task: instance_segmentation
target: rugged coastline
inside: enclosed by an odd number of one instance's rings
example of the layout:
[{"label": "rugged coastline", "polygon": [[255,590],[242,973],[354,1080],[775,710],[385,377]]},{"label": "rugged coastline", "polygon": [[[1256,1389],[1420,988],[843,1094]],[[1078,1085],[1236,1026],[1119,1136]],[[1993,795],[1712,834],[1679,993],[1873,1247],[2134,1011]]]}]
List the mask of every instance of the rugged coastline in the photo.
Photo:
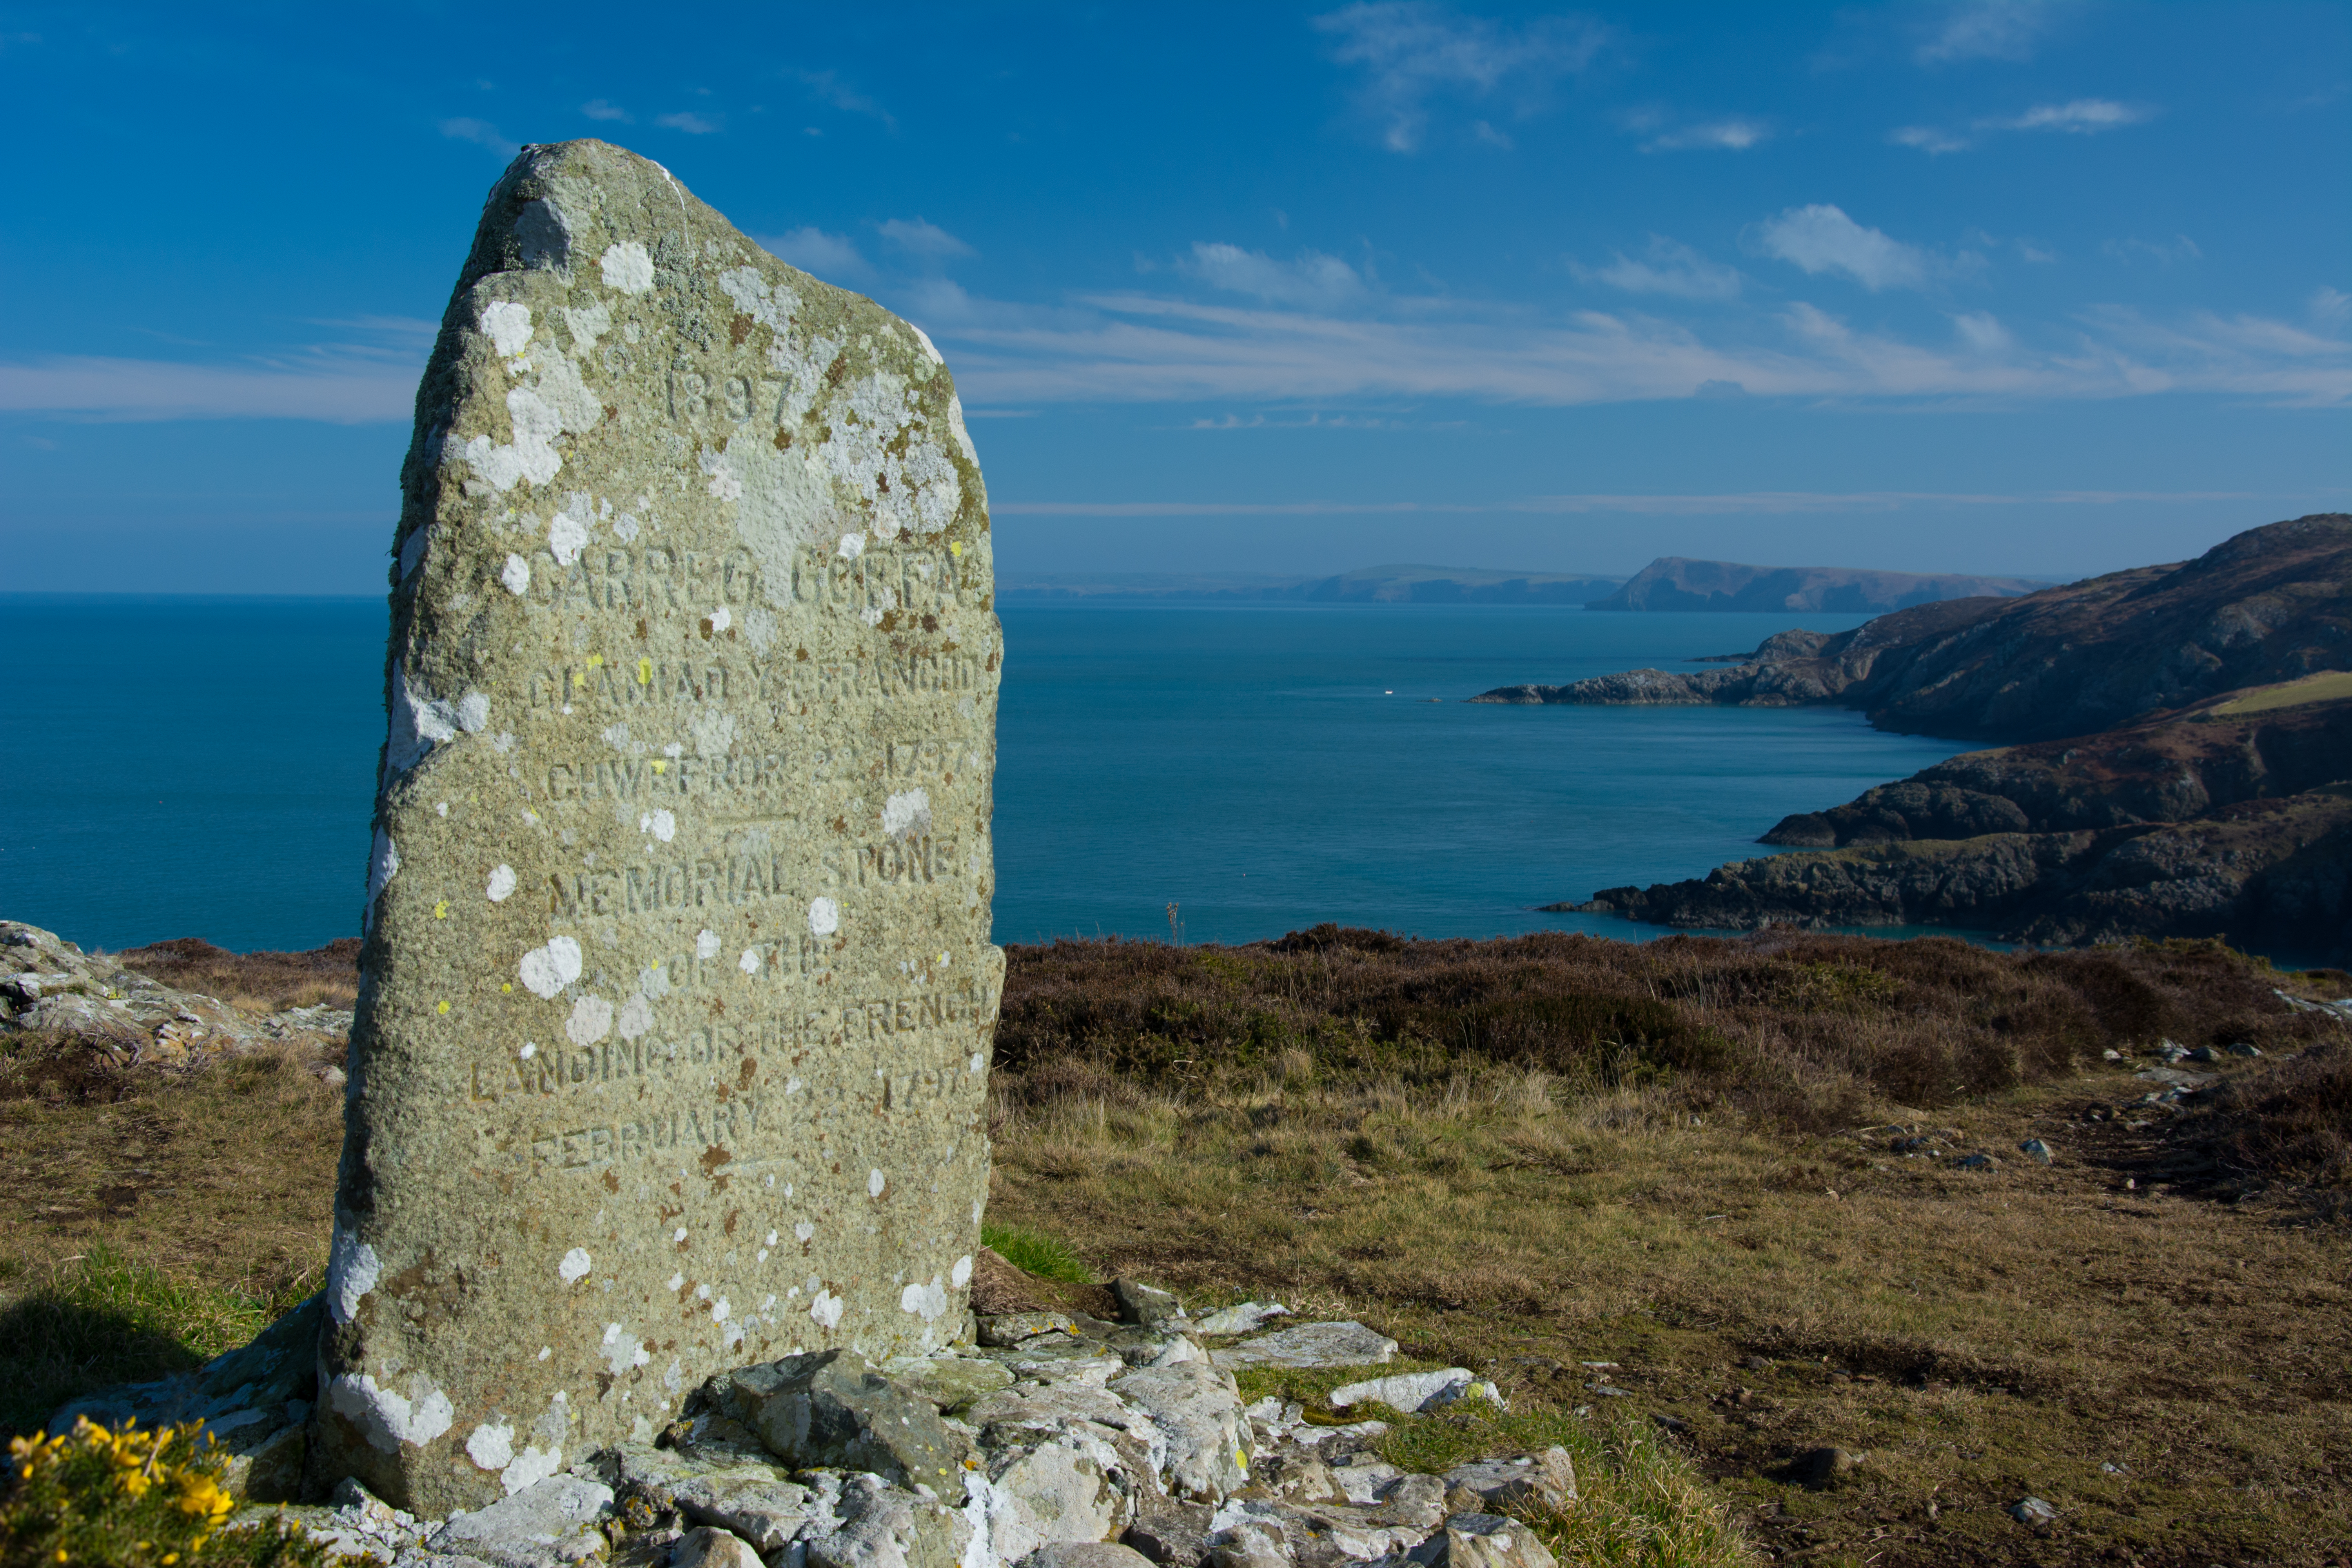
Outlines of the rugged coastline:
[{"label": "rugged coastline", "polygon": [[1804,852],[1730,862],[1700,879],[1606,889],[1546,909],[1612,913],[1690,930],[1940,924],[2039,944],[2073,945],[2141,937],[2209,937],[2334,962],[2352,953],[2352,518],[2332,513],[2249,530],[2187,564],[2134,569],[2010,601],[1958,599],[1902,610],[1834,637],[1799,629],[1774,636],[1744,660],[1694,674],[1641,669],[1552,687],[1497,688],[1473,701],[1607,704],[1833,705],[1863,709],[1880,728],[2015,742],[1962,755],[1835,806],[1785,817],[1759,841]]}]

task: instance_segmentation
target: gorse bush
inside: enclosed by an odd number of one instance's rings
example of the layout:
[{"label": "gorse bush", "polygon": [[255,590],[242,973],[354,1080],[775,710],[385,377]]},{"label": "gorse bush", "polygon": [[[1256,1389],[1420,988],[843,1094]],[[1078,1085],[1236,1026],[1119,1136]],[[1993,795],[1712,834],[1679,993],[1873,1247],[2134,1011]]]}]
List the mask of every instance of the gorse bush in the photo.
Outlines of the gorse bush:
[{"label": "gorse bush", "polygon": [[11,1440],[9,1488],[0,1504],[0,1562],[10,1568],[87,1564],[113,1568],[188,1568],[219,1563],[225,1568],[308,1568],[329,1562],[325,1552],[299,1531],[269,1520],[251,1528],[223,1530],[236,1504],[222,1484],[226,1458],[198,1424],[142,1431],[133,1425],[113,1431],[83,1418],[69,1434]]}]

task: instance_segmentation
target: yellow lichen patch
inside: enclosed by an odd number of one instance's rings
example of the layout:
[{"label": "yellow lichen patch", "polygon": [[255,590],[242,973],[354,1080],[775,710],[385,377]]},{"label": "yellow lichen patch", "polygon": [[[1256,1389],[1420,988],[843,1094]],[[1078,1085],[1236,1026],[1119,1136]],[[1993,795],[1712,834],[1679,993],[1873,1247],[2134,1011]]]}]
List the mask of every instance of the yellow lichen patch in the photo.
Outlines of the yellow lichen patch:
[{"label": "yellow lichen patch", "polygon": [[641,686],[649,686],[652,679],[653,663],[649,658],[642,658],[637,661],[636,671],[638,682]]},{"label": "yellow lichen patch", "polygon": [[447,918],[450,907],[447,900],[436,900],[434,910],[434,917],[437,920],[444,920]]}]

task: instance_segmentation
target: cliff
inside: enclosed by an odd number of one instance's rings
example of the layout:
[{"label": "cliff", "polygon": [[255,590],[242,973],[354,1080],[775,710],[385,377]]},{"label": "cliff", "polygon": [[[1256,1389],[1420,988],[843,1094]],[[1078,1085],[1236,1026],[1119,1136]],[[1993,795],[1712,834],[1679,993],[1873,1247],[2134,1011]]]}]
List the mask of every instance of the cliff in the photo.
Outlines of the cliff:
[{"label": "cliff", "polygon": [[2025,578],[1914,574],[1830,567],[1772,567],[1674,557],[1657,558],[1612,595],[1588,604],[1587,608],[1600,610],[1885,612],[1937,601],[1987,596],[2012,597],[2034,592],[2045,583]]},{"label": "cliff", "polygon": [[1978,597],[1896,610],[1847,634],[1782,633],[1735,665],[1694,675],[1644,668],[1560,685],[1495,688],[1473,702],[1822,704],[1864,709],[1879,728],[2011,743],[2090,734],[2231,691],[2352,666],[2352,514],[2318,514],[2244,531],[2189,563],[2135,568],[2009,600]]}]

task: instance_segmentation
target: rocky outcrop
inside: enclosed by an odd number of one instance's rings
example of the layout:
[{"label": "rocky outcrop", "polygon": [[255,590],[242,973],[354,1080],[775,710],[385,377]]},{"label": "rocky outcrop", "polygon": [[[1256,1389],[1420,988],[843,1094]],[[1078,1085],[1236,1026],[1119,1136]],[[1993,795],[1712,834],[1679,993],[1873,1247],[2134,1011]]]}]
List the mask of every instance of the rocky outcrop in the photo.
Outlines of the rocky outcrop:
[{"label": "rocky outcrop", "polygon": [[1943,924],[2044,944],[2074,944],[2137,936],[2225,936],[2234,942],[2339,960],[2352,951],[2352,785],[2334,784],[2285,797],[2242,802],[2191,821],[2046,832],[2007,832],[1955,839],[1913,839],[1759,858],[1721,866],[1702,880],[1603,889],[1587,903],[1550,907],[1607,912],[1682,928],[1751,929],[1772,922],[1808,927]]},{"label": "rocky outcrop", "polygon": [[2352,776],[2352,700],[2325,697],[2297,701],[2301,689],[2333,690],[2342,678],[2326,676],[2298,683],[2211,700],[2164,719],[2084,737],[1962,754],[1895,783],[1876,786],[1844,805],[1787,816],[1761,837],[1763,843],[1795,847],[1827,847],[2011,833],[2059,833],[2198,819],[2240,801],[2290,795]]},{"label": "rocky outcrop", "polygon": [[1900,610],[1839,635],[1782,634],[1732,667],[1696,675],[1643,669],[1562,685],[1496,688],[1474,702],[1831,704],[1864,710],[1880,729],[2013,743],[2091,734],[2231,691],[2352,666],[2352,514],[2318,514],[2242,532],[2191,563],[2132,569],[2010,600],[1971,598]]},{"label": "rocky outcrop", "polygon": [[349,1036],[352,1012],[325,1005],[294,1008],[259,1018],[209,996],[173,988],[103,953],[90,953],[42,927],[0,920],[0,1037],[20,1031],[75,1037],[128,1065],[187,1067],[280,1040],[337,1046]]},{"label": "rocky outcrop", "polygon": [[1924,574],[1848,568],[1759,566],[1666,556],[1654,561],[1611,595],[1587,604],[1588,609],[1614,610],[1882,613],[1937,601],[1989,596],[2005,598],[2029,594],[2046,584],[2034,579],[1951,574]]},{"label": "rocky outcrop", "polygon": [[[710,1377],[655,1441],[631,1440],[509,1480],[499,1500],[436,1521],[388,1505],[348,1476],[334,1484],[329,1504],[247,1509],[228,1528],[298,1528],[345,1558],[395,1568],[589,1568],[666,1563],[672,1568],[1325,1568],[1381,1563],[1388,1568],[1553,1568],[1534,1532],[1498,1510],[1564,1510],[1578,1500],[1577,1475],[1564,1448],[1493,1454],[1433,1475],[1403,1471],[1371,1451],[1389,1424],[1358,1417],[1374,1401],[1387,1416],[1502,1396],[1465,1367],[1378,1377],[1336,1389],[1311,1419],[1300,1405],[1268,1397],[1244,1408],[1233,1373],[1210,1359],[1378,1370],[1396,1343],[1354,1322],[1307,1323],[1265,1333],[1279,1307],[1250,1314],[1250,1338],[1210,1331],[1171,1293],[1126,1280],[1106,1290],[1122,1321],[1072,1311],[1009,1313],[974,1324],[982,1341],[873,1366],[848,1352],[799,1354]],[[239,1457],[232,1485],[250,1500],[288,1500],[303,1477],[303,1415],[315,1393],[322,1303],[315,1299],[249,1346],[179,1380],[89,1394],[57,1413],[55,1430],[87,1415],[105,1422],[206,1419]]]}]

